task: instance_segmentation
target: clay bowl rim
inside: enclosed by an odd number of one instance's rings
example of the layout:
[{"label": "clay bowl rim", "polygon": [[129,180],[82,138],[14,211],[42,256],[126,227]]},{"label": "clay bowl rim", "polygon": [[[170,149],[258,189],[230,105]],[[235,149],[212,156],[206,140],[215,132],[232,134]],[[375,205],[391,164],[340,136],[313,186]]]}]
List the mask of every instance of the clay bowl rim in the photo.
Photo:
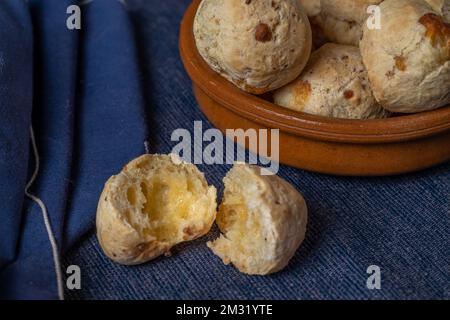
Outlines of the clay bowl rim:
[{"label": "clay bowl rim", "polygon": [[179,43],[180,54],[186,70],[194,84],[219,104],[242,117],[270,128],[276,128],[292,134],[317,140],[328,141],[365,144],[403,142],[429,137],[450,130],[450,106],[445,107],[430,111],[415,114],[403,115],[386,119],[364,120],[354,120],[330,118],[290,110],[276,105],[258,96],[244,92],[210,68],[200,55],[197,49],[193,33],[193,24],[196,12],[201,0],[193,0],[187,10],[181,23]]}]

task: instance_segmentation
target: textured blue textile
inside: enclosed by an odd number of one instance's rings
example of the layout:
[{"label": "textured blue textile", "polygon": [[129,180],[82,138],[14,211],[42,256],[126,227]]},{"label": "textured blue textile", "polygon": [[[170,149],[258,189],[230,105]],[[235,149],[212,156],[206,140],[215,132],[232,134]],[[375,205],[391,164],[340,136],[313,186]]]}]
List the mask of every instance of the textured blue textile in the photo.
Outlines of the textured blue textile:
[{"label": "textured blue textile", "polygon": [[[40,207],[28,200],[24,201],[24,176],[35,168],[32,155],[28,156],[29,126],[31,111],[41,163],[39,174],[31,192],[41,198],[47,207],[51,223],[59,248],[69,247],[92,226],[98,197],[107,178],[122,167],[130,159],[142,153],[146,134],[143,104],[132,27],[123,5],[116,1],[97,0],[83,7],[82,31],[70,30],[66,27],[67,7],[78,2],[71,0],[31,0],[25,7],[21,0],[0,1],[0,24],[2,63],[6,68],[0,68],[2,90],[0,94],[2,115],[11,115],[11,119],[0,119],[0,125],[6,120],[6,127],[1,129],[0,153],[1,169],[1,237],[8,237],[0,246],[2,265],[0,273],[0,297],[38,299],[57,298],[55,271],[48,236],[44,226]],[[31,103],[31,72],[34,68],[33,103]],[[18,224],[21,224],[20,237],[17,243]],[[34,41],[34,62],[32,54],[31,41]],[[32,19],[32,28],[29,22],[29,14]]]},{"label": "textured blue textile", "polygon": [[[0,1],[0,43],[0,268],[15,258],[20,225],[24,191],[26,182],[28,163],[28,152],[29,126],[31,118],[33,57],[31,23],[28,10],[22,1]],[[2,39],[9,39],[13,35],[17,41],[5,41]]]},{"label": "textured blue textile", "polygon": [[[421,172],[402,176],[379,178],[346,178],[321,175],[285,167],[279,173],[304,193],[309,207],[309,223],[306,240],[285,271],[266,277],[250,277],[239,273],[231,266],[225,266],[204,244],[217,236],[217,230],[204,238],[178,247],[171,258],[161,258],[141,266],[127,267],[114,264],[103,255],[94,234],[88,237],[66,257],[65,263],[79,265],[82,271],[82,290],[66,291],[69,298],[126,299],[173,299],[177,298],[192,299],[295,299],[332,298],[343,299],[382,298],[387,299],[450,298],[450,163]],[[149,111],[149,123],[152,152],[169,152],[176,143],[170,141],[171,132],[178,127],[192,130],[194,120],[203,120],[205,129],[211,127],[199,110],[193,96],[190,82],[183,69],[178,53],[178,27],[189,0],[150,1],[128,1],[130,13],[134,20],[142,67],[146,106]],[[220,189],[228,166],[200,166],[210,182]],[[366,289],[367,267],[373,264],[380,266],[382,274],[382,290]]]}]

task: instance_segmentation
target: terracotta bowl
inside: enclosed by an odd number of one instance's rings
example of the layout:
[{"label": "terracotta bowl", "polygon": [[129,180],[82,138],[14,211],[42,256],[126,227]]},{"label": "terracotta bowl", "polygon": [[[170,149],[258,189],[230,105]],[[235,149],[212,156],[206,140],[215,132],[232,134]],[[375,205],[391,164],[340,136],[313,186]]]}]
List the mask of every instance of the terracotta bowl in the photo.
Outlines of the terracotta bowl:
[{"label": "terracotta bowl", "polygon": [[194,0],[189,7],[181,24],[180,37],[180,52],[186,70],[192,80],[195,96],[202,111],[211,122],[223,132],[227,129],[272,128],[280,129],[280,163],[316,172],[338,175],[363,176],[376,176],[406,173],[430,167],[450,160],[450,106],[433,111],[410,115],[404,115],[382,120],[342,120],[311,115],[282,108],[261,97],[245,93],[209,68],[197,51],[193,34],[193,22],[200,0]]}]

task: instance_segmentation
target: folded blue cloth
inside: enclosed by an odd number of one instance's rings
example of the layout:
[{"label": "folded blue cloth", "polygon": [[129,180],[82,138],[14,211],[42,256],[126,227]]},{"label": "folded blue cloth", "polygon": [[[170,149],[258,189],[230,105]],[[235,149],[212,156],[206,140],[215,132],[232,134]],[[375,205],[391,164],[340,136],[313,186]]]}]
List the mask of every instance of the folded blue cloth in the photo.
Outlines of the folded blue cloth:
[{"label": "folded blue cloth", "polygon": [[40,170],[30,192],[40,198],[46,206],[53,233],[60,252],[71,246],[83,234],[93,226],[97,202],[105,181],[131,159],[143,153],[146,136],[146,126],[132,28],[123,4],[117,1],[101,0],[81,3],[81,30],[70,30],[66,27],[67,7],[78,3],[73,0],[32,0],[27,3],[16,0],[1,0],[0,6],[0,138],[0,298],[17,299],[52,299],[58,297],[54,260],[41,209],[36,203],[25,197],[25,185],[35,167],[36,160],[29,150],[31,118],[35,133],[40,162]]},{"label": "folded blue cloth", "polygon": [[0,269],[15,258],[21,220],[25,186],[28,169],[28,146],[32,104],[32,76],[33,66],[32,33],[30,16],[24,2],[11,0],[0,2],[0,53]]}]

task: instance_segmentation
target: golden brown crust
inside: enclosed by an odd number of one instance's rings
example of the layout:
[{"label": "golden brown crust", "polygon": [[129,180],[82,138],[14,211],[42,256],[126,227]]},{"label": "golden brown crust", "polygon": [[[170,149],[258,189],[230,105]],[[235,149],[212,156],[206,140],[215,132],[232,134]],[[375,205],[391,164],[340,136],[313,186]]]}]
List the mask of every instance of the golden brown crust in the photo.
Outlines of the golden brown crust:
[{"label": "golden brown crust", "polygon": [[432,110],[450,104],[450,57],[449,26],[424,0],[386,0],[380,5],[382,25],[380,30],[364,28],[364,34],[360,45],[363,61],[367,69],[374,94],[377,100],[385,108],[393,112],[412,113]]},{"label": "golden brown crust", "polygon": [[426,29],[425,37],[429,39],[434,47],[439,47],[443,48],[446,53],[443,58],[445,60],[450,60],[450,24],[443,21],[443,17],[433,13],[427,13],[420,18],[419,21]]}]

